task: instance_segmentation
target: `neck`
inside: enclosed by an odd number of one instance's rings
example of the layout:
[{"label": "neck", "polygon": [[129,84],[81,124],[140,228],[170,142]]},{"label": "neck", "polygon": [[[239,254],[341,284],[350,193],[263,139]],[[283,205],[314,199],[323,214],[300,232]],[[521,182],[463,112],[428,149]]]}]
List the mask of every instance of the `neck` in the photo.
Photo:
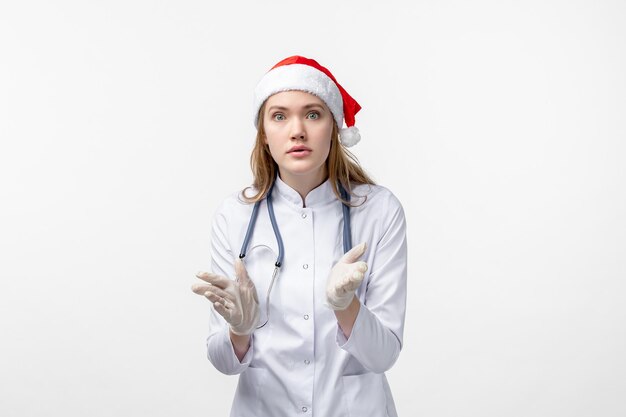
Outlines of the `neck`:
[{"label": "neck", "polygon": [[325,168],[319,170],[315,175],[295,175],[283,172],[279,172],[281,180],[298,192],[302,199],[303,207],[305,207],[305,201],[306,197],[310,191],[316,188],[324,182],[327,177]]}]

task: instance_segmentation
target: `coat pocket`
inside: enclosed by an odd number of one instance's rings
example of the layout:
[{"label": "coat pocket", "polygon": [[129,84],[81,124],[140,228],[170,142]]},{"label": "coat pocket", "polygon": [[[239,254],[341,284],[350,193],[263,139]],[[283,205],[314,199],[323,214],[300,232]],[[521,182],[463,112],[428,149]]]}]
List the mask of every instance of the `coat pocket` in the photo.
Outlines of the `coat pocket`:
[{"label": "coat pocket", "polygon": [[266,380],[267,373],[266,369],[249,367],[240,375],[231,411],[231,417],[256,417],[259,410],[261,394],[261,390]]},{"label": "coat pocket", "polygon": [[342,376],[342,381],[345,401],[346,400],[350,417],[387,417],[387,411],[386,396],[383,384],[383,374],[367,373],[359,375]]}]

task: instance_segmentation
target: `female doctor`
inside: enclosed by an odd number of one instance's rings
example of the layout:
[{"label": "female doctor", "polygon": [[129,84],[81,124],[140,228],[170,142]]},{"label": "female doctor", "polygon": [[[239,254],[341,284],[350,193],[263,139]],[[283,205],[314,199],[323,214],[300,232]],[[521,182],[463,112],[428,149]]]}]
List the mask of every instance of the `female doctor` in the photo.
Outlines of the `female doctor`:
[{"label": "female doctor", "polygon": [[199,272],[192,290],[212,302],[209,335],[207,341],[208,359],[223,374],[240,376],[231,411],[233,417],[310,415],[324,417],[357,416],[397,416],[385,373],[396,361],[402,347],[406,299],[406,270],[407,256],[404,212],[399,201],[388,189],[374,184],[347,149],[361,139],[353,123],[360,106],[339,84],[329,70],[310,59],[294,55],[280,62],[264,75],[255,89],[254,118],[257,134],[251,160],[254,179],[253,186],[224,199],[212,222],[211,242],[212,272]]}]

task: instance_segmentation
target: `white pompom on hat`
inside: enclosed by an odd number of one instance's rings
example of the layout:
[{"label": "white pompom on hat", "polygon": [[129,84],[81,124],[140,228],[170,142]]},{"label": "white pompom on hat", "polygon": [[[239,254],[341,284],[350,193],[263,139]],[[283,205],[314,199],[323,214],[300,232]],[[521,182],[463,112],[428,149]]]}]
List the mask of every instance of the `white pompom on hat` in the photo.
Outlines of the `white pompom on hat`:
[{"label": "white pompom on hat", "polygon": [[[272,95],[283,91],[296,90],[311,93],[323,100],[330,110],[339,128],[340,142],[346,147],[351,147],[360,141],[360,134],[355,125],[355,115],[362,108],[345,90],[337,81],[330,71],[312,59],[299,56],[291,56],[279,62],[266,73],[255,88],[253,108],[254,112],[254,126],[258,126],[259,111],[264,102]],[[341,127],[345,118],[346,128]]]}]

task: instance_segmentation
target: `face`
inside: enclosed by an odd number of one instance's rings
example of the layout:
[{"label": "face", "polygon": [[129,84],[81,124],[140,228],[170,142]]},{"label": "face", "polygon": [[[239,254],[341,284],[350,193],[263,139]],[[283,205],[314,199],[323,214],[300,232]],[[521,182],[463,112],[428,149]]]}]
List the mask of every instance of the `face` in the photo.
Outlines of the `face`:
[{"label": "face", "polygon": [[331,137],[334,120],[331,112],[322,100],[311,94],[300,91],[285,91],[273,95],[266,100],[263,118],[265,137],[265,142],[269,147],[271,155],[278,165],[281,177],[285,182],[296,181],[317,181],[321,183],[326,177],[325,162],[329,154],[331,143]]}]

